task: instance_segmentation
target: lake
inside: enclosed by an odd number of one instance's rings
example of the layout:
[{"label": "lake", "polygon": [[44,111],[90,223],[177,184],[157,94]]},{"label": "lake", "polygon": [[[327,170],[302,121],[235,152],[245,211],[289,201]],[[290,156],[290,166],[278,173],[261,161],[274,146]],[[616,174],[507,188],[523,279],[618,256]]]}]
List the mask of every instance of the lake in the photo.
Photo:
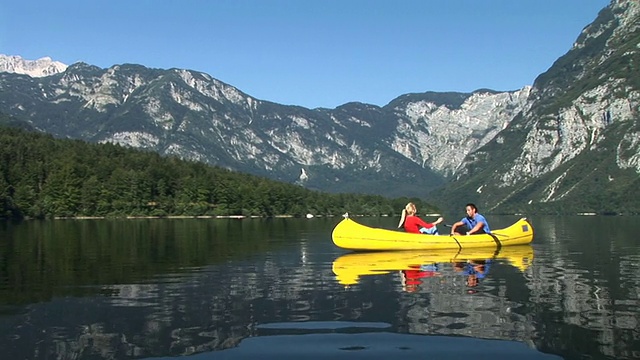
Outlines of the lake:
[{"label": "lake", "polygon": [[[565,216],[530,216],[535,233],[532,245],[471,251],[350,253],[332,245],[330,232],[341,218],[281,219],[172,219],[70,220],[0,222],[0,347],[2,359],[176,359],[187,356],[191,359],[387,359],[392,356],[449,359],[639,359],[640,353],[640,217]],[[370,226],[395,228],[398,218],[364,217],[355,220]],[[506,227],[518,217],[486,215],[493,228]]]}]

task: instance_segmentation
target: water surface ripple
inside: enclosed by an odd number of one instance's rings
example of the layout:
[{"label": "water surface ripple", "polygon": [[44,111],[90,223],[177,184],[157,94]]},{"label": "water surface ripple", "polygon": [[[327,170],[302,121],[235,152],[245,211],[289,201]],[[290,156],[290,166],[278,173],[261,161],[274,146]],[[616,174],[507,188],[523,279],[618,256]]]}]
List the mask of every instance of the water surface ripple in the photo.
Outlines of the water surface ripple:
[{"label": "water surface ripple", "polygon": [[[6,359],[175,359],[189,355],[191,359],[381,358],[400,355],[443,358],[532,359],[640,359],[640,237],[640,222],[634,217],[564,217],[530,217],[536,232],[533,245],[469,251],[350,253],[333,246],[329,233],[340,218],[215,220],[211,219],[64,220],[0,223],[0,346]],[[395,228],[397,218],[358,218],[366,225]],[[513,216],[487,216],[495,229],[515,221]]]}]

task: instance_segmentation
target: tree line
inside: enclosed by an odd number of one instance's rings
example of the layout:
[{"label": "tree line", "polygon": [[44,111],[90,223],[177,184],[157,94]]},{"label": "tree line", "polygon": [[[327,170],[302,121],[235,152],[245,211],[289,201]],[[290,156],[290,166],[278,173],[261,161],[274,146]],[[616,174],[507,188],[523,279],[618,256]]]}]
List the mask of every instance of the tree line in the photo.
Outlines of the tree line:
[{"label": "tree line", "polygon": [[280,182],[174,157],[163,157],[156,153],[129,148],[114,144],[92,144],[79,140],[57,139],[50,135],[0,125],[0,218],[106,217],[145,216],[231,216],[235,215],[269,217],[280,215],[302,216],[309,214],[331,216],[346,212],[365,215],[397,215],[408,201],[414,201],[422,211],[437,211],[434,207],[417,199],[399,198],[391,199],[376,195],[323,193],[292,184]]}]

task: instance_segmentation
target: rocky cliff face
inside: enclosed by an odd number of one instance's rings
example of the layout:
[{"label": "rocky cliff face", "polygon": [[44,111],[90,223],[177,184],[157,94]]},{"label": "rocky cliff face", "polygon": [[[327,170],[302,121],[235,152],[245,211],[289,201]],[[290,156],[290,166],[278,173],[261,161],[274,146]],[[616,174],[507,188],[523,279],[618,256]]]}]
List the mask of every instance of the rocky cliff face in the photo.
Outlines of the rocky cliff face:
[{"label": "rocky cliff face", "polygon": [[446,105],[439,105],[427,98],[421,99],[415,97],[403,102],[402,97],[387,106],[398,120],[398,124],[389,143],[392,149],[406,157],[424,166],[435,169],[441,174],[448,177],[454,176],[466,155],[475,151],[495,137],[497,133],[507,127],[516,114],[525,108],[531,87],[527,86],[515,92],[504,92],[478,91],[472,94],[458,106]]},{"label": "rocky cliff face", "polygon": [[[524,114],[532,130],[528,135],[517,163],[528,163],[529,177],[536,177],[553,170],[587,149],[595,149],[604,138],[603,131],[611,123],[637,120],[640,95],[638,87],[630,77],[634,69],[637,75],[640,42],[627,50],[628,41],[639,41],[640,17],[638,1],[614,1],[611,7],[601,12],[596,22],[585,28],[572,50],[556,62],[550,70],[538,78],[534,86],[531,109]],[[505,185],[512,185],[515,173],[522,168],[515,168],[504,176]]]},{"label": "rocky cliff face", "polygon": [[577,205],[592,210],[608,206],[601,199],[590,205],[585,197],[599,198],[606,192],[619,203],[629,203],[623,195],[636,180],[640,171],[640,152],[638,127],[640,104],[640,8],[639,2],[618,0],[602,10],[595,22],[585,28],[571,50],[555,62],[551,68],[536,79],[524,109],[509,126],[483,147],[469,155],[456,176],[460,181],[456,188],[487,204],[494,210],[508,203],[507,208],[527,209],[515,203],[548,208],[555,203],[575,201]]}]

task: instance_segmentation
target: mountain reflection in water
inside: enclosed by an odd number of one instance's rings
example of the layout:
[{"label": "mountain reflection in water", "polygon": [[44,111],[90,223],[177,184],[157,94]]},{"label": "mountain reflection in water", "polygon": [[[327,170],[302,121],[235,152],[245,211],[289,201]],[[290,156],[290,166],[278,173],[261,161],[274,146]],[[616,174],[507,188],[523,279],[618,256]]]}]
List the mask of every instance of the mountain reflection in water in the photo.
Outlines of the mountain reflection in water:
[{"label": "mountain reflection in water", "polygon": [[[639,222],[631,218],[532,217],[536,233],[532,246],[448,253],[403,252],[397,253],[348,254],[332,245],[329,232],[339,219],[250,219],[244,220],[178,219],[54,221],[0,225],[0,345],[5,359],[118,359],[161,358],[240,358],[259,353],[265,358],[325,357],[378,358],[400,354],[492,358],[537,358],[555,354],[568,359],[590,358],[629,359],[640,358],[639,306],[640,270]],[[374,226],[396,227],[397,219],[362,219]],[[512,223],[513,217],[494,217],[489,220],[496,226]]]}]

